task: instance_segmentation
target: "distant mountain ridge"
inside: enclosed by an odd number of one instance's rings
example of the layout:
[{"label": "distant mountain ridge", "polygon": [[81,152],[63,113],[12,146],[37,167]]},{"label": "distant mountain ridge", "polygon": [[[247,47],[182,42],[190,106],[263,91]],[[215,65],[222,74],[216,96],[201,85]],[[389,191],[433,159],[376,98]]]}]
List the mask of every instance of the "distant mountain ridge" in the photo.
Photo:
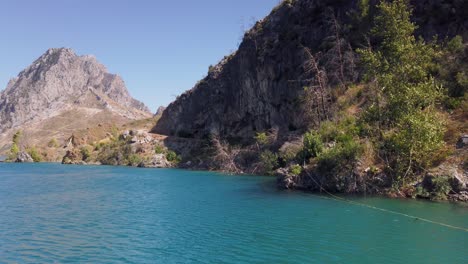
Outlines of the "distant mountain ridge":
[{"label": "distant mountain ridge", "polygon": [[[22,125],[27,122],[41,120],[56,115],[66,109],[71,109],[76,106],[81,106],[99,109],[106,109],[117,114],[130,119],[137,119],[149,113],[149,109],[142,103],[132,98],[129,94],[122,79],[117,75],[108,73],[104,65],[100,64],[93,56],[77,56],[70,48],[54,48],[48,50],[15,78],[9,81],[6,89],[0,93],[0,132]],[[94,97],[95,100],[83,100],[88,97]]]},{"label": "distant mountain ridge", "polygon": [[131,97],[121,77],[108,72],[105,66],[98,62],[96,58],[89,55],[79,56],[70,48],[53,48],[48,50],[28,67],[19,73],[17,77],[10,80],[5,90],[0,92],[0,152],[5,152],[11,142],[12,131],[24,130],[28,136],[28,145],[44,144],[51,138],[62,140],[70,136],[77,130],[101,124],[122,124],[132,120],[137,120],[151,117],[152,113],[144,104]]}]

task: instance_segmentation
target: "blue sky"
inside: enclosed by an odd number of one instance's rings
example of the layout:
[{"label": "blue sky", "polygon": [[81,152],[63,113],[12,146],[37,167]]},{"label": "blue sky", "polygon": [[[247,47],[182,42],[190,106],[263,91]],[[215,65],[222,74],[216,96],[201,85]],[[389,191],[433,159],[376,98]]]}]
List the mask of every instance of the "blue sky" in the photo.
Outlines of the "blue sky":
[{"label": "blue sky", "polygon": [[191,88],[200,79],[206,75],[209,65],[215,64],[224,56],[237,49],[242,33],[242,28],[247,29],[252,23],[252,18],[261,19],[269,13],[280,0],[98,0],[0,0],[0,30],[2,37],[0,44],[0,90],[4,89],[9,79],[15,76],[49,48],[56,47],[70,47],[79,55],[92,54],[112,72],[122,76],[131,94],[149,106],[153,111],[160,105],[167,105],[179,94]]}]

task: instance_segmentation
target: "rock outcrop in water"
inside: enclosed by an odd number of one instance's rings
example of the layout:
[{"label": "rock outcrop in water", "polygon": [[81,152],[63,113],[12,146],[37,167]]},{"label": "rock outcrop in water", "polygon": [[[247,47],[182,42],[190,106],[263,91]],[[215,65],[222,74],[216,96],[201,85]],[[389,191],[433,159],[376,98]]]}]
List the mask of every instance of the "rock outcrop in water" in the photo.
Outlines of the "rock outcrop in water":
[{"label": "rock outcrop in water", "polygon": [[12,131],[24,130],[24,139],[28,139],[28,145],[46,144],[53,138],[61,144],[63,140],[71,136],[75,131],[99,124],[121,124],[133,120],[151,117],[149,109],[142,103],[132,98],[129,94],[121,77],[113,74],[108,73],[107,69],[92,56],[78,56],[69,48],[54,48],[47,51],[16,77],[9,82],[6,89],[0,93],[0,150],[5,151],[10,143]]}]

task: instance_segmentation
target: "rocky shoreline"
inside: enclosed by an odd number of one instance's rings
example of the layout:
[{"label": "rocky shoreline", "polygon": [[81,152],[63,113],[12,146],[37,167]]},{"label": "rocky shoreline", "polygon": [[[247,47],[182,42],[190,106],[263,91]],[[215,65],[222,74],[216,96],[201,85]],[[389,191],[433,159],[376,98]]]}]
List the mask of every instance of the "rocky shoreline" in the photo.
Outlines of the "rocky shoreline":
[{"label": "rocky shoreline", "polygon": [[[331,181],[322,175],[318,174],[313,166],[305,166],[300,173],[294,172],[289,168],[278,168],[271,176],[276,178],[277,188],[285,190],[294,190],[318,193],[335,193],[365,195],[375,195],[398,198],[437,200],[447,200],[455,202],[468,202],[468,170],[461,169],[464,164],[454,164],[453,160],[445,163],[433,169],[418,181],[408,184],[406,188],[396,191],[386,185],[385,180],[386,176],[381,172],[373,171],[369,168],[362,168],[358,166],[352,170],[347,178],[355,181],[360,187],[349,191],[341,190],[339,186],[333,186],[336,182]],[[182,138],[173,138],[149,133],[142,130],[128,130],[119,135],[117,142],[123,142],[125,146],[119,146],[116,150],[116,158],[113,162],[103,162],[99,161],[98,149],[86,154],[83,146],[70,146],[62,160],[61,164],[76,165],[97,165],[130,166],[142,168],[178,168],[192,170],[218,171],[226,173],[257,175],[265,175],[260,171],[255,172],[250,165],[234,171],[231,167],[214,167],[212,156],[204,160],[195,159],[191,156],[196,150],[200,150],[203,144]],[[467,137],[462,137],[457,143],[458,155],[463,157],[468,151],[468,144],[464,141]],[[19,152],[14,162],[34,162],[30,155],[25,152]],[[125,160],[125,153],[119,152],[128,149],[131,153],[140,155],[141,159],[134,161]],[[179,154],[175,157],[168,157],[169,153],[170,149],[177,149]],[[368,179],[365,184],[359,183],[360,179],[368,178],[373,173],[372,185]],[[438,179],[445,179],[449,185],[441,185]],[[444,196],[435,196],[440,192]]]},{"label": "rocky shoreline", "polygon": [[[305,166],[298,172],[289,167],[279,168],[269,175],[277,178],[277,185],[278,189],[320,192],[379,195],[397,198],[411,198],[468,202],[468,171],[464,168],[463,157],[467,157],[468,145],[463,140],[467,137],[462,137],[457,143],[457,150],[452,159],[427,172],[420,180],[409,183],[401,190],[392,189],[388,184],[388,178],[383,171],[368,167],[363,167],[361,162],[357,162],[353,168],[349,170],[344,178],[347,182],[339,182],[319,173],[313,165]],[[221,146],[207,148],[208,143],[191,139],[162,136],[141,130],[127,130],[114,139],[116,148],[112,150],[116,159],[110,162],[102,162],[99,152],[104,150],[95,147],[92,153],[83,156],[83,146],[75,146],[68,150],[62,161],[63,164],[89,165],[120,165],[147,168],[177,168],[193,170],[219,171],[225,173],[259,175],[266,174],[259,163],[252,161],[244,163],[240,160],[239,156],[259,153],[256,149],[243,149],[247,154],[237,153],[238,157],[230,157],[229,153],[223,151]],[[138,160],[132,160],[133,155],[140,155]],[[290,146],[298,143],[288,142],[284,144]],[[199,153],[204,153],[203,158]],[[126,154],[125,150],[131,152]]]},{"label": "rocky shoreline", "polygon": [[[468,47],[463,3],[446,1],[335,1],[295,0],[281,2],[268,16],[256,23],[244,36],[237,51],[223,58],[217,65],[209,67],[206,77],[180,96],[166,108],[159,108],[156,116],[150,118],[146,107],[130,97],[122,79],[110,73],[91,56],[78,56],[68,49],[51,49],[10,83],[6,91],[0,94],[0,118],[11,134],[0,134],[0,153],[8,151],[6,141],[11,142],[12,161],[24,162],[61,159],[62,164],[117,165],[150,168],[178,168],[276,176],[279,188],[286,189],[338,193],[373,194],[422,199],[468,201],[467,131]],[[53,127],[54,135],[47,133],[35,138],[31,131],[20,141],[20,133],[10,128],[37,117],[36,123]],[[10,109],[31,104],[37,108],[33,112],[23,110],[26,120],[16,120]],[[63,104],[72,109],[48,123],[39,118],[47,118],[49,109],[57,115]],[[47,94],[52,94],[60,104],[48,106]],[[42,77],[38,83],[35,76],[43,76],[46,72],[52,74],[52,83]],[[87,123],[81,125],[76,121],[90,115]],[[69,123],[77,127],[61,131]],[[74,81],[71,87],[62,76]],[[34,132],[43,132],[42,126],[37,126]],[[27,100],[21,105],[24,93]],[[443,15],[433,16],[434,11]]]}]

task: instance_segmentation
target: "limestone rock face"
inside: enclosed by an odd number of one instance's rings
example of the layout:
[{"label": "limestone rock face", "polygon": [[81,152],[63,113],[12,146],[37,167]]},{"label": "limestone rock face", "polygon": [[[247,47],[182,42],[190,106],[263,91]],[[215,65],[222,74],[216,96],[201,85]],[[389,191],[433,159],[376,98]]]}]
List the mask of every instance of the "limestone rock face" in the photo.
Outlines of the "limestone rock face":
[{"label": "limestone rock face", "polygon": [[15,161],[17,163],[30,163],[34,162],[31,156],[27,153],[22,151],[17,154],[17,157]]},{"label": "limestone rock face", "polygon": [[[144,104],[132,98],[126,88],[123,80],[117,75],[108,73],[105,67],[92,56],[78,56],[71,49],[63,48],[50,49],[8,83],[7,88],[0,92],[0,154],[6,154],[11,144],[12,137],[16,131],[22,131],[22,146],[36,146],[41,149],[47,148],[47,142],[53,140],[65,145],[65,140],[75,133],[81,134],[88,129],[99,125],[103,127],[118,126],[136,120],[149,118],[153,115]],[[57,155],[52,156],[62,157],[65,153],[63,149],[56,149]]]},{"label": "limestone rock face", "polygon": [[147,162],[140,164],[140,167],[151,168],[168,168],[173,167],[173,164],[166,159],[166,155],[162,154],[155,154],[151,159],[149,162]]},{"label": "limestone rock face", "polygon": [[[212,133],[228,139],[251,139],[257,131],[277,129],[281,135],[291,131],[305,129],[304,117],[299,106],[308,80],[316,78],[305,70],[307,57],[304,51],[305,46],[315,54],[320,52],[326,58],[333,55],[329,41],[333,33],[331,19],[333,15],[341,25],[351,25],[353,12],[358,12],[358,0],[297,0],[284,1],[268,16],[256,24],[245,36],[238,50],[225,58],[217,65],[210,68],[208,75],[193,88],[182,95],[166,109],[153,131],[157,133],[192,138],[202,138]],[[455,34],[466,34],[466,17],[463,10],[467,10],[467,1],[454,2],[446,0],[440,1],[430,0],[418,1],[414,0],[410,2],[414,7],[414,20],[419,25],[418,34],[429,40],[437,33],[441,39],[447,35],[452,38]],[[353,49],[363,46],[355,40],[363,36],[360,32],[349,32],[343,36]],[[322,65],[333,78],[333,59],[329,59],[327,65]],[[446,15],[434,17],[434,13]]]},{"label": "limestone rock face", "polygon": [[158,107],[158,108],[154,116],[161,116],[166,108],[167,107],[162,106]]},{"label": "limestone rock face", "polygon": [[20,126],[28,122],[46,119],[57,115],[65,110],[81,107],[104,110],[104,109],[130,119],[137,119],[149,115],[149,110],[144,104],[132,98],[129,94],[122,79],[117,75],[108,73],[105,67],[92,56],[77,56],[71,49],[65,48],[50,49],[19,74],[16,78],[10,80],[5,90],[0,93],[0,133],[8,129]]}]

